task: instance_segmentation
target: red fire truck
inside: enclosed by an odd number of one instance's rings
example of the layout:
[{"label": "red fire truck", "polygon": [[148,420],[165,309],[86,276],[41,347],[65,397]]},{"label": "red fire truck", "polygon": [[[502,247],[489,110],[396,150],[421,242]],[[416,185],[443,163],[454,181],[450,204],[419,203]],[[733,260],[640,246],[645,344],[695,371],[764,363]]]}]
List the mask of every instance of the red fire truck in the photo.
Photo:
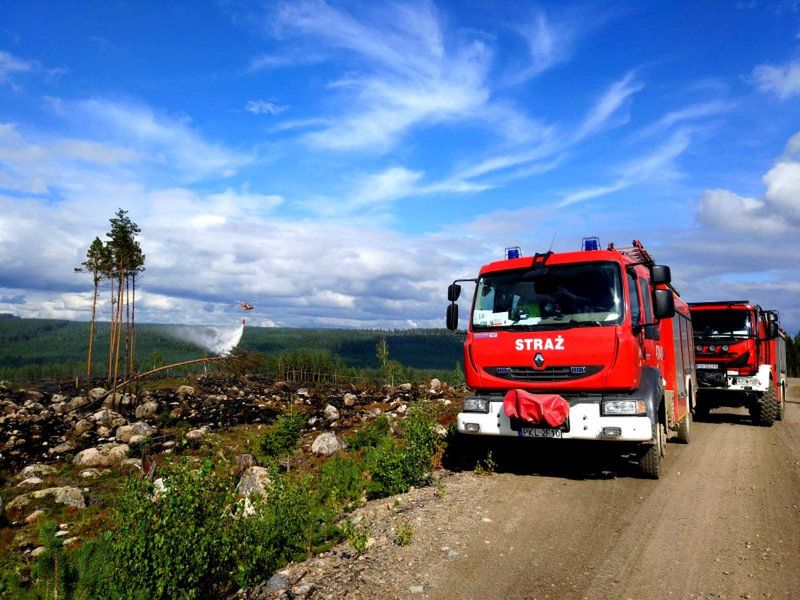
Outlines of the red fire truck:
[{"label": "red fire truck", "polygon": [[461,281],[476,283],[464,349],[464,366],[467,385],[475,391],[465,399],[463,411],[457,417],[458,432],[469,435],[614,441],[635,452],[643,473],[658,479],[669,433],[688,443],[695,392],[693,337],[689,309],[671,285],[670,267],[657,265],[638,240],[630,246],[601,249],[598,238],[584,238],[581,251],[522,256],[518,248],[506,249],[506,259],[482,266],[478,278],[455,280],[448,290],[447,328],[457,330]]},{"label": "red fire truck", "polygon": [[779,327],[777,313],[744,300],[695,303],[690,304],[694,330],[697,359],[698,401],[697,414],[706,414],[713,408],[721,406],[746,406],[755,422],[767,426],[783,417],[787,378],[785,333]]}]

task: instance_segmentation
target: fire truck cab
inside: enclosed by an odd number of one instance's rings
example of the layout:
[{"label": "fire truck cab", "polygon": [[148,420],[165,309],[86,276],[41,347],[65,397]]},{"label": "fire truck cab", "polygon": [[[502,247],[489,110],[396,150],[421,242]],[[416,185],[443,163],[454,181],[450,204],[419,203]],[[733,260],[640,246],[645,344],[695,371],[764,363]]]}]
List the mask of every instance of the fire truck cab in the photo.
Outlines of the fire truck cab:
[{"label": "fire truck cab", "polygon": [[782,419],[787,385],[786,350],[785,333],[779,328],[777,312],[764,309],[745,300],[690,303],[696,345],[698,390],[697,414],[706,414],[713,408],[724,406],[747,406],[753,421],[770,427],[774,421]]},{"label": "fire truck cab", "polygon": [[[658,478],[669,432],[688,443],[695,392],[693,337],[689,309],[671,285],[670,267],[656,265],[641,243],[635,240],[631,246],[601,249],[598,238],[584,238],[581,251],[522,256],[518,248],[507,249],[506,259],[484,265],[476,279],[456,280],[448,289],[447,327],[457,330],[461,281],[476,282],[464,348],[465,383],[475,391],[465,399],[463,411],[457,417],[458,432],[466,435],[531,437],[558,440],[580,439],[619,443],[636,453],[641,469],[647,476]],[[565,422],[555,427],[543,421],[531,422],[507,414],[506,397],[520,389],[539,398],[561,398],[569,404]]]}]

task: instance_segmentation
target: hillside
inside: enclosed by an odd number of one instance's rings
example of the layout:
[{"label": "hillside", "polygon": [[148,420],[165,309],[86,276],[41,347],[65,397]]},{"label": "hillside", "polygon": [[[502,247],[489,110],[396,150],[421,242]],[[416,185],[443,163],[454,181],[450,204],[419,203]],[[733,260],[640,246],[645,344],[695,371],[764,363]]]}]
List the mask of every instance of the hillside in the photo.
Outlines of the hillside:
[{"label": "hillside", "polygon": [[[406,330],[388,331],[340,329],[265,328],[247,326],[238,348],[257,351],[266,356],[274,356],[302,351],[310,353],[328,353],[339,357],[347,367],[365,369],[378,368],[375,348],[379,338],[386,337],[391,357],[407,367],[429,370],[452,370],[461,360],[463,338],[443,330]],[[89,333],[89,323],[62,320],[7,318],[0,318],[0,379],[35,379],[51,377],[72,378],[83,372]],[[196,344],[180,338],[176,326],[161,324],[137,324],[136,362],[142,368],[150,368],[155,359],[161,365],[208,355],[208,350]],[[95,329],[95,373],[105,374],[104,358],[109,338],[109,324],[101,321]]]}]

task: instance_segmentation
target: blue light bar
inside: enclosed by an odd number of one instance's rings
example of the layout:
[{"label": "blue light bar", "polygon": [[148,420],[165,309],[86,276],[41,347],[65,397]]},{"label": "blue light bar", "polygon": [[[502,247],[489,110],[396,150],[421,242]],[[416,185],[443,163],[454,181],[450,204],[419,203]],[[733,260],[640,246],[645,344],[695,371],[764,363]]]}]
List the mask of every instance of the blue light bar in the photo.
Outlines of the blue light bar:
[{"label": "blue light bar", "polygon": [[516,259],[521,257],[521,250],[519,246],[513,247],[507,247],[505,250],[505,255],[506,259]]},{"label": "blue light bar", "polygon": [[582,240],[582,251],[589,251],[600,250],[600,241],[599,237],[595,236],[585,237]]}]

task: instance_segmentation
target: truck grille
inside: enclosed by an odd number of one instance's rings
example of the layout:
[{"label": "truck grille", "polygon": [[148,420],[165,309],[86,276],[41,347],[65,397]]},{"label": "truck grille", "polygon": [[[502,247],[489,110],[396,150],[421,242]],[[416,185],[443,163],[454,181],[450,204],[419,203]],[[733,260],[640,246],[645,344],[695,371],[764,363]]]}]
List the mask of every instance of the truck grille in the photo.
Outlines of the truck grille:
[{"label": "truck grille", "polygon": [[515,381],[528,382],[550,382],[569,381],[579,379],[593,375],[601,371],[603,366],[561,366],[547,367],[543,369],[535,369],[531,367],[489,367],[485,368],[486,373],[499,378]]}]

